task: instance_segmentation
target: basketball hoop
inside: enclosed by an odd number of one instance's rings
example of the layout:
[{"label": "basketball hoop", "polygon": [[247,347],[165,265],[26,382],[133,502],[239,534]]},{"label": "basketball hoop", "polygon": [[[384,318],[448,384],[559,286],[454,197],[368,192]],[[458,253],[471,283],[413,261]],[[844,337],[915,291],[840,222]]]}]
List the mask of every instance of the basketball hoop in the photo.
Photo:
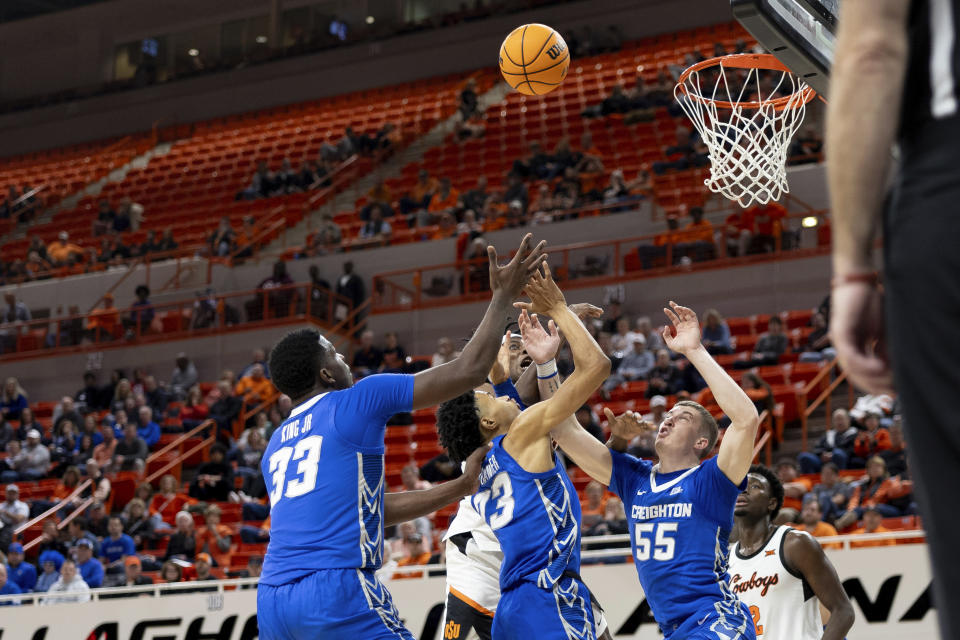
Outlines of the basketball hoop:
[{"label": "basketball hoop", "polygon": [[722,195],[746,208],[754,202],[762,204],[777,200],[789,190],[786,178],[786,161],[790,140],[803,121],[806,106],[817,94],[771,54],[738,54],[713,58],[693,65],[682,73],[674,92],[675,98],[695,126],[708,150],[711,167],[710,175],[704,184],[712,191]]}]

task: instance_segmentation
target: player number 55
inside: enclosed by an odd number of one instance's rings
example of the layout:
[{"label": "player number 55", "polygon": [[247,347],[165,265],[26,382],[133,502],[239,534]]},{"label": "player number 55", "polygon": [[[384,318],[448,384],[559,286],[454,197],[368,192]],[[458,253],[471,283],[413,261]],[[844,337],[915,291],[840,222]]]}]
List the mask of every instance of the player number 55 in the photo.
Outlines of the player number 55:
[{"label": "player number 55", "polygon": [[[668,534],[674,534],[677,530],[678,524],[674,522],[657,523],[639,523],[635,525],[636,556],[638,561],[648,561],[651,556],[651,542],[653,559],[659,561],[673,560],[675,549],[675,539]],[[648,537],[644,534],[655,534]]]},{"label": "player number 55", "polygon": [[[315,488],[323,436],[310,436],[302,439],[293,447],[283,447],[272,454],[269,460],[269,471],[272,475],[272,480],[274,487],[270,495],[271,504],[276,505],[282,497],[293,498],[307,494]],[[291,461],[299,461],[296,471],[298,475],[286,482],[286,474],[288,466]]]}]

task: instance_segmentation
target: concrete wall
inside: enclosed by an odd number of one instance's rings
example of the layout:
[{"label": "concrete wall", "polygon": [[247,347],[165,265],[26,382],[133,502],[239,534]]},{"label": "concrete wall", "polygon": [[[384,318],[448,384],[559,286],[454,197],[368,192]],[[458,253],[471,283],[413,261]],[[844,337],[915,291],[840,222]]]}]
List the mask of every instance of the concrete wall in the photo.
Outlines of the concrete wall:
[{"label": "concrete wall", "polygon": [[[384,41],[349,46],[317,54],[130,91],[0,116],[0,154],[6,155],[147,130],[156,122],[177,124],[403,82],[492,65],[501,40],[515,25],[535,21],[548,23],[558,28],[617,25],[631,38],[728,21],[732,18],[726,3],[697,0],[589,0],[392,38]],[[100,4],[0,26],[0,100],[100,83],[109,78],[114,46],[137,38],[171,32],[263,12],[267,3],[256,0],[162,0],[129,0]],[[285,8],[307,2],[284,2]]]}]

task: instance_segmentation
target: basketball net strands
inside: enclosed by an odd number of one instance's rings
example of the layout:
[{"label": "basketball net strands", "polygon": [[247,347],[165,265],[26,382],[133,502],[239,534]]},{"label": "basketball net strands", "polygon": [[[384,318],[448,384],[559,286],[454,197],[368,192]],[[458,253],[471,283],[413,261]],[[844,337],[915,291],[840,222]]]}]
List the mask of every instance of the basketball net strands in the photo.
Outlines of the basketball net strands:
[{"label": "basketball net strands", "polygon": [[817,93],[773,56],[768,54],[738,54],[709,59],[693,65],[681,74],[674,92],[676,100],[695,126],[708,150],[711,171],[704,183],[712,192],[720,194],[746,208],[755,203],[763,205],[776,200],[789,191],[786,176],[786,162],[791,139],[802,123],[807,105]]}]

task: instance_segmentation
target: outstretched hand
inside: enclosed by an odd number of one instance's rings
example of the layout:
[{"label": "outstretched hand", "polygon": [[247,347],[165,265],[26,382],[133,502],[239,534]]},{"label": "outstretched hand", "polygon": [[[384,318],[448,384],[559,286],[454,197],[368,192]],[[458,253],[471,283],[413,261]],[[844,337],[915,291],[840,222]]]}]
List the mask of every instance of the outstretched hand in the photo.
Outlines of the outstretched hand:
[{"label": "outstretched hand", "polygon": [[632,411],[628,411],[616,417],[613,412],[608,408],[604,407],[604,411],[612,436],[628,441],[632,440],[636,437],[654,431],[655,425],[643,420],[641,414]]},{"label": "outstretched hand", "polygon": [[669,309],[664,307],[664,312],[673,324],[676,335],[672,335],[669,325],[662,329],[662,335],[667,346],[670,350],[682,354],[695,349],[701,346],[701,332],[698,318],[695,312],[672,301]]},{"label": "outstretched hand", "polygon": [[566,302],[562,292],[554,281],[549,265],[544,262],[542,270],[538,269],[534,270],[525,286],[525,293],[531,298],[531,302],[515,302],[514,306],[530,313],[541,313],[547,315],[553,315],[566,306]]},{"label": "outstretched hand", "polygon": [[514,257],[507,265],[499,267],[496,249],[492,244],[487,247],[489,262],[490,289],[494,292],[502,291],[512,299],[518,297],[532,274],[538,271],[539,267],[546,259],[545,249],[546,241],[541,241],[531,251],[532,234],[527,233],[524,237]]},{"label": "outstretched hand", "polygon": [[466,484],[464,495],[471,495],[479,490],[479,478],[483,462],[490,447],[489,444],[477,448],[466,460],[462,478]]},{"label": "outstretched hand", "polygon": [[524,348],[536,364],[543,364],[553,359],[559,349],[561,340],[558,328],[553,320],[549,320],[546,331],[540,322],[536,314],[530,315],[525,309],[521,312],[518,322],[520,329]]},{"label": "outstretched hand", "polygon": [[510,373],[511,367],[511,353],[510,355],[511,342],[510,337],[512,332],[508,328],[502,341],[500,349],[488,375],[489,381],[495,385],[505,382]]},{"label": "outstretched hand", "polygon": [[601,318],[605,310],[589,303],[575,303],[568,306],[569,308],[586,326],[586,318]]}]

